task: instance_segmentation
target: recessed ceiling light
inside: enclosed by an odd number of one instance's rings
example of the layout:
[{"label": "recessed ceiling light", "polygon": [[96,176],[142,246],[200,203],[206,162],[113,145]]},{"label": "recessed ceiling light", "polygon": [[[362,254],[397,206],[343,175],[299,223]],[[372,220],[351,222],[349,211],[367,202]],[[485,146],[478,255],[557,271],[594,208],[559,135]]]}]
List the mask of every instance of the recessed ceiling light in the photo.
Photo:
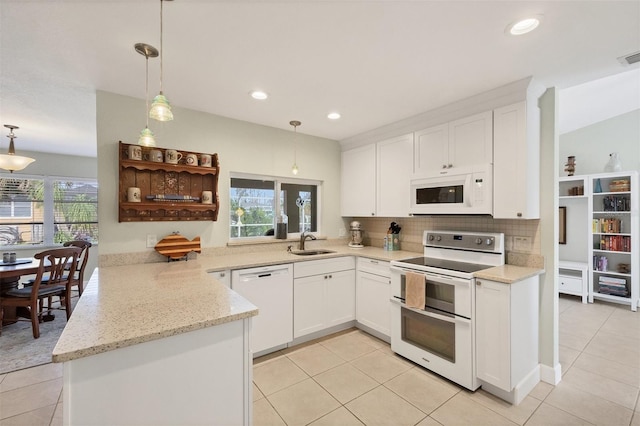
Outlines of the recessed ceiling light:
[{"label": "recessed ceiling light", "polygon": [[512,35],[522,35],[531,32],[539,26],[541,20],[541,16],[532,17],[521,19],[507,26],[505,32]]},{"label": "recessed ceiling light", "polygon": [[251,97],[258,100],[264,100],[268,98],[268,94],[266,92],[258,90],[256,90],[251,92],[250,93]]},{"label": "recessed ceiling light", "polygon": [[332,112],[328,114],[327,117],[332,120],[336,120],[340,118],[342,116],[337,112]]}]

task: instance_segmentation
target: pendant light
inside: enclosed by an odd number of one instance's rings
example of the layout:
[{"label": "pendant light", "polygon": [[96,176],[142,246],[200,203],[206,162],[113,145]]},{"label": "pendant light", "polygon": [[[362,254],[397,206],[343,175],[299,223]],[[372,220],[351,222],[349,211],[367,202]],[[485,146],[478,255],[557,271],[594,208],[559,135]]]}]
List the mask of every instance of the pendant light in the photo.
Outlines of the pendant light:
[{"label": "pendant light", "polygon": [[297,164],[297,126],[301,126],[301,122],[296,120],[294,120],[288,123],[294,127],[294,162],[292,168],[292,174],[297,175],[299,171]]},{"label": "pendant light", "polygon": [[12,125],[6,124],[3,126],[11,130],[8,136],[6,137],[10,138],[10,142],[9,149],[7,154],[0,154],[0,169],[8,170],[12,173],[17,170],[22,170],[30,164],[36,160],[33,158],[15,155],[14,139],[18,137],[12,132],[20,127]]},{"label": "pendant light", "polygon": [[146,126],[140,133],[138,144],[144,146],[152,147],[156,146],[154,135],[148,126],[149,118],[147,111],[149,110],[148,97],[148,63],[149,57],[158,57],[158,50],[154,47],[145,43],[137,43],[133,46],[137,52],[145,57],[146,63],[145,97],[145,106]]},{"label": "pendant light", "polygon": [[169,101],[166,98],[163,93],[163,2],[172,0],[160,0],[160,92],[153,100],[149,116],[154,119],[160,121],[168,121],[173,120],[173,115]]}]

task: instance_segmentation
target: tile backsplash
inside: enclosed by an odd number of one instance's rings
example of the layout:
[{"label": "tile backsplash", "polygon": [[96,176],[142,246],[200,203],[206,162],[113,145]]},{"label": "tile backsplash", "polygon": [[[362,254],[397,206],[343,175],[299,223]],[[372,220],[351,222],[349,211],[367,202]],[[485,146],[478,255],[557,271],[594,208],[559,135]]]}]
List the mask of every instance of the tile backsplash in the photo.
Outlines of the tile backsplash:
[{"label": "tile backsplash", "polygon": [[[420,216],[419,217],[397,218],[362,217],[352,219],[359,221],[364,231],[363,244],[378,247],[383,247],[384,237],[392,221],[398,223],[402,228],[400,235],[401,250],[423,252],[422,237],[424,230],[448,230],[455,231],[460,230],[482,232],[503,232],[505,236],[505,248],[507,252],[541,255],[539,220],[521,220],[495,219],[485,216]],[[519,243],[517,247],[514,242],[517,237]]]}]

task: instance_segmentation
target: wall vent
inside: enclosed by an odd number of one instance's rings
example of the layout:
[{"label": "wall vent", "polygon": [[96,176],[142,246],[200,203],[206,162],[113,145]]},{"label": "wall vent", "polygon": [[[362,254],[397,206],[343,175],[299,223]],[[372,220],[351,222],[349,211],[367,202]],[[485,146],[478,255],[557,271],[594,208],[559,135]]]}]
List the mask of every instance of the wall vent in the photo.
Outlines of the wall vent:
[{"label": "wall vent", "polygon": [[634,64],[640,62],[640,51],[638,51],[618,58],[618,61],[624,65],[626,65],[625,66]]}]

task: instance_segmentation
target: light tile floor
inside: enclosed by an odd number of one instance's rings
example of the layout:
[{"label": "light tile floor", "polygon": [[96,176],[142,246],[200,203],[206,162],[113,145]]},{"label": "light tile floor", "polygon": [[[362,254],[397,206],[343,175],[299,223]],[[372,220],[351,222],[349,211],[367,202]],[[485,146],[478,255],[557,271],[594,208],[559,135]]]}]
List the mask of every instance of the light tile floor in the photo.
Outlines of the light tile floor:
[{"label": "light tile floor", "polygon": [[[392,353],[388,344],[355,329],[271,354],[254,361],[254,425],[485,425],[612,425],[640,426],[640,312],[633,313],[627,307],[599,302],[583,306],[577,298],[560,296],[560,351],[563,379],[557,387],[541,382],[520,405],[512,406],[481,390],[471,393],[441,378]],[[58,425],[62,423],[62,367],[56,363],[0,375],[0,425]]]}]

